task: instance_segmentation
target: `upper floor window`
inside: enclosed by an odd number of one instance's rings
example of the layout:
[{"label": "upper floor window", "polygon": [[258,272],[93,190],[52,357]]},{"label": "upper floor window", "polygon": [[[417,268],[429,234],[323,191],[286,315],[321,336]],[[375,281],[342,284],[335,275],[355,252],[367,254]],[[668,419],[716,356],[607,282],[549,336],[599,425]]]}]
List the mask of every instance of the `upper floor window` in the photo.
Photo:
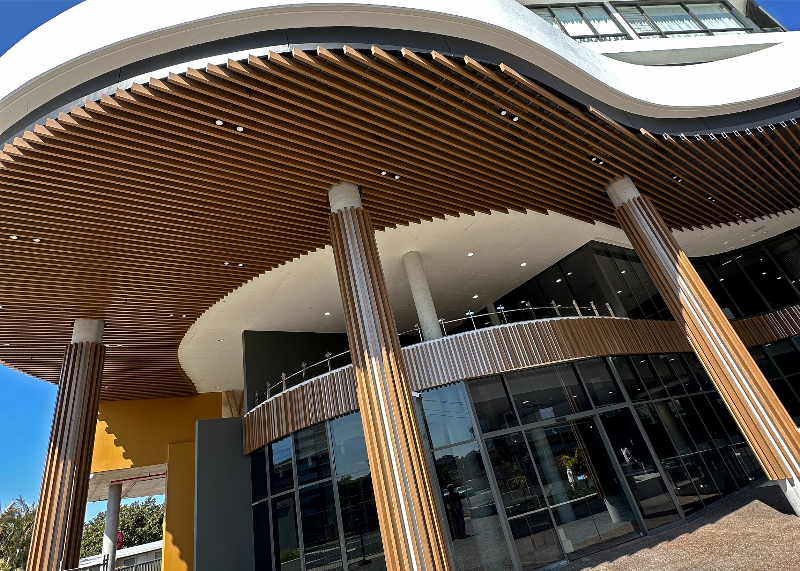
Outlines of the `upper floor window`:
[{"label": "upper floor window", "polygon": [[726,3],[711,3],[649,4],[614,4],[617,10],[638,36],[644,39],[655,37],[684,37],[731,34],[744,34],[754,31],[748,22],[747,25],[734,14]]},{"label": "upper floor window", "polygon": [[538,8],[531,8],[532,11],[556,28],[579,42],[589,42],[625,40],[631,39],[602,5],[579,5],[577,6],[558,6]]}]

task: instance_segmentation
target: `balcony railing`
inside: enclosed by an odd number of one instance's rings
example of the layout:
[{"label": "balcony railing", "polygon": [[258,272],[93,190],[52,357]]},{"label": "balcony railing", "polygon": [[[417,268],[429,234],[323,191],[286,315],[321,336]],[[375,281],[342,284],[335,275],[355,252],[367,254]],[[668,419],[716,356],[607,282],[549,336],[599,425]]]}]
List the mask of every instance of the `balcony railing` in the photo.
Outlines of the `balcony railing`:
[{"label": "balcony railing", "polygon": [[[151,561],[122,567],[116,567],[115,571],[161,571],[161,559]],[[108,555],[104,556],[101,564],[84,567],[80,567],[76,569],[64,570],[62,571],[108,571]]]},{"label": "balcony railing", "polygon": [[[570,305],[557,304],[554,300],[547,306],[537,307],[527,302],[522,302],[523,308],[507,310],[504,306],[496,306],[496,312],[476,313],[468,310],[465,317],[450,320],[438,319],[444,336],[490,327],[496,324],[506,324],[514,322],[529,321],[557,317],[578,316],[616,317],[609,303],[605,303],[605,307],[598,308],[592,301],[589,306],[580,306],[574,299]],[[349,350],[338,354],[326,353],[325,359],[309,365],[303,362],[299,370],[291,374],[282,373],[280,380],[267,384],[266,390],[262,393],[255,391],[254,396],[254,406],[279,394],[307,380],[340,367],[333,364],[342,357],[349,354]],[[418,323],[415,328],[398,334],[406,346],[424,341],[421,330]],[[537,316],[537,312],[545,312],[547,317]]]}]

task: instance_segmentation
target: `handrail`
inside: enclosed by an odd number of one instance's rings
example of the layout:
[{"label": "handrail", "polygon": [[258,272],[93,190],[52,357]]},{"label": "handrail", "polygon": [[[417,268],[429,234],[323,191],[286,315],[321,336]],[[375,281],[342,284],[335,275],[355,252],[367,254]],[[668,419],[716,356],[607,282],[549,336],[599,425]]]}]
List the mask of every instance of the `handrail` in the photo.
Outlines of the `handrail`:
[{"label": "handrail", "polygon": [[[573,300],[571,305],[564,306],[552,300],[551,305],[542,307],[532,306],[527,300],[520,303],[525,307],[507,310],[502,305],[495,307],[497,311],[478,314],[470,310],[466,312],[466,317],[450,320],[438,319],[444,336],[448,335],[447,324],[471,322],[473,331],[493,324],[492,323],[481,325],[475,321],[476,317],[495,315],[501,324],[509,324],[508,315],[520,312],[531,312],[532,320],[547,319],[542,317],[536,318],[535,310],[555,311],[557,317],[562,317],[561,310],[577,312],[577,316],[583,316],[582,309],[597,317],[606,316],[599,311],[592,300],[589,306],[579,306],[576,300]],[[325,355],[325,359],[310,365],[301,362],[301,369],[289,375],[282,373],[280,380],[273,384],[268,384],[265,391],[261,393],[254,391],[254,407],[260,403],[262,398],[270,399],[292,387],[287,383],[298,375],[302,375],[302,381],[306,381],[306,371],[327,363],[328,367],[328,373],[332,371],[331,361],[339,357],[349,354],[348,350],[335,355],[328,351]],[[399,336],[415,334],[419,336],[419,343],[424,341],[420,327],[417,323],[415,328],[398,334]],[[605,303],[605,308],[611,318],[616,316],[609,303]]]}]

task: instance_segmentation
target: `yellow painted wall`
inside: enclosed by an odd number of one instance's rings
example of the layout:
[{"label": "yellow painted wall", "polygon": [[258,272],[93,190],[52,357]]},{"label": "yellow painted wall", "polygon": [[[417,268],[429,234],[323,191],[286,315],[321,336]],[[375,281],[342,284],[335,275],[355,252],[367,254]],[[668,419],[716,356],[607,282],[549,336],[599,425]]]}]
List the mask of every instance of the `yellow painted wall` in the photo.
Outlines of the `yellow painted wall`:
[{"label": "yellow painted wall", "polygon": [[166,496],[168,500],[165,505],[164,534],[162,549],[162,571],[190,571],[194,569],[193,558],[194,535],[195,442],[184,442],[168,446],[168,463],[166,487]]},{"label": "yellow painted wall", "polygon": [[169,444],[194,441],[196,420],[220,418],[222,413],[222,393],[205,393],[193,397],[104,402],[100,404],[91,472],[97,472],[167,463]]}]

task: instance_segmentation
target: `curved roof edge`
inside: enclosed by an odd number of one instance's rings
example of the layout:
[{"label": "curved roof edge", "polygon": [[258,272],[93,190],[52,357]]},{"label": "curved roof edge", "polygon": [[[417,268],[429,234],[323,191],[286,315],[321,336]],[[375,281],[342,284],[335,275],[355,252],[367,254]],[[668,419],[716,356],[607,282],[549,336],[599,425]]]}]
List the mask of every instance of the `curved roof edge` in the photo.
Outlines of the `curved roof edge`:
[{"label": "curved roof edge", "polygon": [[289,4],[280,1],[228,0],[224,3],[169,3],[141,0],[135,9],[112,22],[103,0],[86,0],[32,32],[0,58],[0,141],[59,107],[124,80],[177,63],[237,50],[304,45],[354,43],[387,45],[387,41],[423,50],[434,49],[510,65],[577,101],[596,106],[624,124],[667,132],[706,132],[766,123],[800,115],[800,75],[785,72],[785,63],[800,55],[800,33],[781,33],[782,41],[769,48],[734,58],[689,66],[645,67],[610,59],[561,34],[514,0],[440,0],[433,12],[423,0],[317,0],[313,2]]}]

